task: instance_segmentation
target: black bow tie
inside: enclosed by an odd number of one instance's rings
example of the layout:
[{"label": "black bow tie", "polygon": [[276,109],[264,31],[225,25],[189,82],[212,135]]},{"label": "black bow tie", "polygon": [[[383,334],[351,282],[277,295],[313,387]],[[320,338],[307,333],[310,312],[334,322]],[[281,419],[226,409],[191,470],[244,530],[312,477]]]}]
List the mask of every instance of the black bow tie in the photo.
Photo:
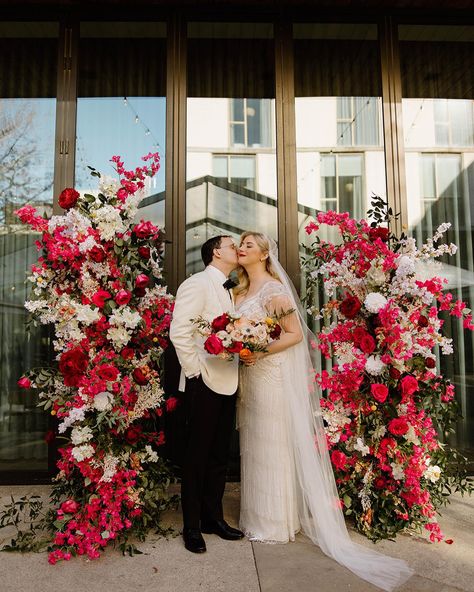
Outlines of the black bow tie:
[{"label": "black bow tie", "polygon": [[229,278],[223,283],[223,287],[227,290],[229,290],[237,285],[237,283],[233,280]]}]

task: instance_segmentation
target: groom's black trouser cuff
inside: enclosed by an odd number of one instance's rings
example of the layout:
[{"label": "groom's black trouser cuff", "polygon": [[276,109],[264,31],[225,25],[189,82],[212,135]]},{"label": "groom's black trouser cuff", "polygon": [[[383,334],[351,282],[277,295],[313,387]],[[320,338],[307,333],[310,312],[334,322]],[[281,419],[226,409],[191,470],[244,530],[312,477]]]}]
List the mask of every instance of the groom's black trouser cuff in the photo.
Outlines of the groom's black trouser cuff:
[{"label": "groom's black trouser cuff", "polygon": [[184,399],[186,423],[186,438],[182,471],[181,497],[184,528],[200,528],[200,520],[215,520],[223,518],[222,499],[224,493],[227,465],[231,438],[234,426],[236,396],[223,395],[214,392],[205,385],[201,378],[186,380],[186,389]]}]

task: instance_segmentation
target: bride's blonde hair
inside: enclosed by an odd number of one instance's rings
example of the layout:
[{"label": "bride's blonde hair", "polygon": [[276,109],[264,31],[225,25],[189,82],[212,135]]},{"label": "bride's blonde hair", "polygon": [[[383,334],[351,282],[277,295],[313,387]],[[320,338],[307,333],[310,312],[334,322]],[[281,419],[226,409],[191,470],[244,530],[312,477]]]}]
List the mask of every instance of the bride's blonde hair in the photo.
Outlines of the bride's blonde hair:
[{"label": "bride's blonde hair", "polygon": [[[270,254],[270,243],[266,235],[258,232],[248,231],[242,234],[240,238],[240,245],[247,237],[252,236],[264,255]],[[239,284],[233,290],[235,295],[237,295],[248,291],[249,285],[249,277],[244,267],[237,268],[237,273]],[[277,273],[273,267],[269,255],[265,261],[265,269],[272,277],[278,281],[281,281]]]}]

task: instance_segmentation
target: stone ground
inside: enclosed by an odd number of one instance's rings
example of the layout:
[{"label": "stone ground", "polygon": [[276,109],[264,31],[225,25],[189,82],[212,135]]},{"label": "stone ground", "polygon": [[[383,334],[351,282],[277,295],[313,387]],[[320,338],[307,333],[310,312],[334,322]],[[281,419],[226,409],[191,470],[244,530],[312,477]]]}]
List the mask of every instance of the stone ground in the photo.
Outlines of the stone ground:
[{"label": "stone ground", "polygon": [[[285,545],[268,545],[246,541],[226,542],[213,535],[205,535],[208,551],[202,555],[193,555],[185,550],[180,536],[165,538],[151,537],[139,547],[143,554],[132,557],[123,557],[119,552],[109,549],[99,560],[91,561],[80,558],[50,566],[45,553],[14,554],[0,553],[0,592],[83,592],[129,592],[134,589],[143,592],[288,592],[369,592],[379,590],[357,578],[347,570],[328,558],[304,536],[298,536],[296,542]],[[447,538],[455,539],[453,544],[431,544],[422,538],[400,535],[396,543],[385,541],[377,544],[377,549],[390,555],[406,559],[417,573],[398,592],[474,592],[474,498],[453,497],[451,505],[445,509],[440,521]],[[226,519],[233,525],[238,525],[239,485],[230,483],[227,487],[225,498]],[[10,493],[15,497],[34,492],[47,496],[47,486],[12,487],[0,487],[0,506],[9,499]],[[176,511],[165,514],[162,521],[180,531],[180,513]],[[367,547],[373,544],[354,532],[350,536]],[[8,540],[9,533],[0,529],[0,544]]]}]

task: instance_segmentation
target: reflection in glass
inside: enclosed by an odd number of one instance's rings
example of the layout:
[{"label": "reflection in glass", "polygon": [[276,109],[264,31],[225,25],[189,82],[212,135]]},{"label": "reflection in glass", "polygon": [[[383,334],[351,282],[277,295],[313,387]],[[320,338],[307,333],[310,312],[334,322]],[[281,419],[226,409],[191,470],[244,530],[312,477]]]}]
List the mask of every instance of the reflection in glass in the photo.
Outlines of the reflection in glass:
[{"label": "reflection in glass", "polygon": [[[457,298],[474,303],[474,287],[470,279],[474,271],[473,257],[474,175],[474,106],[471,77],[474,66],[474,53],[465,28],[452,26],[401,26],[399,30],[403,101],[403,118],[405,153],[408,217],[410,232],[421,242],[432,236],[441,223],[448,222],[452,224],[446,240],[459,246],[456,255],[445,259],[445,263],[453,266],[451,273],[455,287],[450,289]],[[463,331],[461,322],[451,317],[445,317],[444,332],[454,339],[455,356],[439,356],[440,371],[454,382],[464,418],[458,428],[455,443],[474,457],[474,344],[473,334]]]},{"label": "reflection in glass", "polygon": [[369,207],[371,194],[386,195],[385,166],[381,119],[381,85],[378,63],[377,29],[376,25],[312,24],[295,24],[294,29],[298,206],[299,242],[305,244],[309,240],[303,228],[315,217],[318,210],[326,211],[330,209],[348,213],[353,217],[362,218]]},{"label": "reflection in glass", "polygon": [[16,382],[28,368],[49,364],[49,341],[46,329],[32,327],[29,337],[26,332],[27,313],[23,306],[30,293],[30,284],[26,280],[31,264],[37,260],[38,254],[35,243],[39,235],[20,224],[13,211],[29,203],[48,218],[52,212],[52,193],[54,161],[56,102],[57,25],[49,23],[3,23],[0,27],[0,299],[0,329],[2,345],[0,359],[0,471],[17,471],[48,470],[48,452],[44,437],[48,427],[48,417],[37,406],[37,394],[33,391],[20,390]]},{"label": "reflection in glass", "polygon": [[128,170],[143,164],[140,158],[150,152],[159,152],[161,160],[161,169],[155,177],[146,179],[145,197],[138,215],[164,227],[165,151],[166,102],[165,93],[166,47],[166,26],[161,23],[81,23],[81,36],[79,58],[79,82],[77,108],[76,187],[79,191],[97,191],[95,179],[91,177],[88,166],[92,166],[110,177],[115,175],[110,158],[118,153],[123,159]]},{"label": "reflection in glass", "polygon": [[200,247],[204,241],[216,234],[227,234],[237,239],[244,230],[255,229],[277,238],[276,163],[275,141],[273,32],[271,25],[261,24],[190,23],[188,27],[188,90],[187,113],[186,275],[202,269]]}]

